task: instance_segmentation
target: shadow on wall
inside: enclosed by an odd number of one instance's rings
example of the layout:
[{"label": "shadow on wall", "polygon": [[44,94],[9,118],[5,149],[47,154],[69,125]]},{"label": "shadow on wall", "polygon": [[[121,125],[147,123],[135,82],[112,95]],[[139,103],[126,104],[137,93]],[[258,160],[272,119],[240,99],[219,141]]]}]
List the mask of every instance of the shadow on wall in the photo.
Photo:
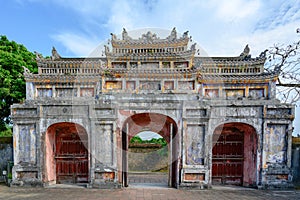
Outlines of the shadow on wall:
[{"label": "shadow on wall", "polygon": [[292,140],[292,163],[293,177],[293,181],[297,188],[299,187],[300,189],[300,137],[293,137]]},{"label": "shadow on wall", "polygon": [[[5,177],[9,178],[11,177],[11,170],[7,169],[9,164],[12,163],[13,159],[13,137],[0,137],[0,182],[4,182],[5,181]],[[7,171],[5,172],[3,174],[3,171]],[[5,173],[5,176],[4,175]]]},{"label": "shadow on wall", "polygon": [[159,171],[163,169],[166,169],[168,165],[168,146],[161,147],[161,145],[153,144],[130,144],[129,147],[129,158],[128,163],[129,167],[129,171]]}]

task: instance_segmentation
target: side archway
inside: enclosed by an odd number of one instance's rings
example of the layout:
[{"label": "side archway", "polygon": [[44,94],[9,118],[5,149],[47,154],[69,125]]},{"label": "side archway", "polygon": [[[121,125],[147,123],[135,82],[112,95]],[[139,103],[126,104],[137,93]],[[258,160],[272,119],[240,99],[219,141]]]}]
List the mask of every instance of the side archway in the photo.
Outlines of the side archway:
[{"label": "side archway", "polygon": [[248,186],[256,186],[257,166],[257,134],[255,129],[250,125],[243,123],[234,122],[230,123],[227,123],[220,125],[214,130],[213,137],[212,160],[212,180],[213,184],[226,184]]},{"label": "side archway", "polygon": [[89,173],[88,140],[88,136],[86,130],[82,126],[75,123],[66,122],[62,122],[53,124],[47,128],[45,139],[45,173],[44,182],[63,183],[69,183],[73,184],[80,183],[84,183],[88,182],[89,178]]}]

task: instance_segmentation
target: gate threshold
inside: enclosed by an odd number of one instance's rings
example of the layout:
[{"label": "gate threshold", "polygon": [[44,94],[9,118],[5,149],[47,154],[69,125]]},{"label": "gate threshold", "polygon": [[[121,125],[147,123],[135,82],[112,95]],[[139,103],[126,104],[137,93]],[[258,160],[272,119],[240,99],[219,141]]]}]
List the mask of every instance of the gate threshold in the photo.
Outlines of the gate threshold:
[{"label": "gate threshold", "polygon": [[140,188],[155,189],[170,189],[170,187],[168,185],[160,183],[129,183],[128,189],[129,188]]},{"label": "gate threshold", "polygon": [[87,188],[87,183],[83,183],[85,184],[55,184],[46,186],[46,188],[60,188],[64,189],[79,188]]}]

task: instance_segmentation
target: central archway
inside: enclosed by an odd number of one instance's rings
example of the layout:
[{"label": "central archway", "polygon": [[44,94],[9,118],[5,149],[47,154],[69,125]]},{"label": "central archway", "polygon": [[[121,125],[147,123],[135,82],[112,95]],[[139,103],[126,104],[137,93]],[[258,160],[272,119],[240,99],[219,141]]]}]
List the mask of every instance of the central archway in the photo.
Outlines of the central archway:
[{"label": "central archway", "polygon": [[166,141],[168,143],[169,159],[168,169],[169,173],[168,178],[168,183],[170,187],[176,187],[179,174],[178,173],[178,157],[176,149],[178,148],[178,137],[176,137],[177,131],[178,133],[178,128],[176,123],[173,119],[168,116],[162,114],[154,113],[138,113],[140,114],[135,114],[127,118],[123,124],[122,131],[122,185],[126,187],[128,186],[128,144],[132,137],[139,133],[143,131],[151,131],[156,133],[163,137]]}]

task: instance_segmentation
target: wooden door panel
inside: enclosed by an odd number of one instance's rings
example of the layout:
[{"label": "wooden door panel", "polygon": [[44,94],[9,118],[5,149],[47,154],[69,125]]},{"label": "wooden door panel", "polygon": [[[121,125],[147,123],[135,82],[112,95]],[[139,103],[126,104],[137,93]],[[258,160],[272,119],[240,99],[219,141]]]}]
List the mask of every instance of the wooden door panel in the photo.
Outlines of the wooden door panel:
[{"label": "wooden door panel", "polygon": [[88,152],[85,145],[87,141],[85,138],[80,138],[77,133],[65,133],[59,134],[58,132],[56,140],[56,167],[57,183],[77,183],[88,182]]},{"label": "wooden door panel", "polygon": [[243,177],[243,158],[244,154],[243,149],[244,148],[243,143],[243,135],[240,133],[225,132],[227,133],[222,133],[212,149],[213,156],[212,157],[212,180],[214,184],[225,184],[242,185]]}]

